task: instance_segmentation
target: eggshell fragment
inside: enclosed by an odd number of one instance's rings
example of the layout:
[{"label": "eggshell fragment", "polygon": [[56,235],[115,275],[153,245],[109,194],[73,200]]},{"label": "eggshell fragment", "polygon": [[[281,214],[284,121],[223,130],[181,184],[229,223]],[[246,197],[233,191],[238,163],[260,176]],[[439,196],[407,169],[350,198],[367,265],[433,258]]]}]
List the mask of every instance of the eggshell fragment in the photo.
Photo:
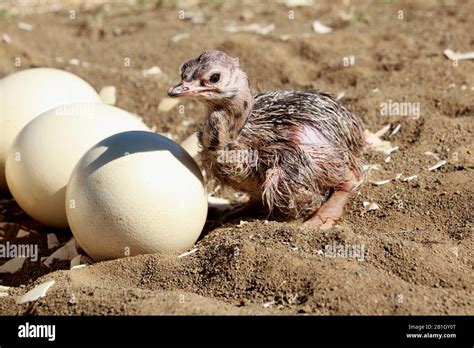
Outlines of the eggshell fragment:
[{"label": "eggshell fragment", "polygon": [[379,205],[377,203],[364,201],[363,204],[363,205],[366,210],[366,211],[370,211],[380,209]]},{"label": "eggshell fragment", "polygon": [[72,260],[78,255],[74,238],[71,238],[65,245],[58,249],[46,259],[43,263],[44,264],[49,267],[55,259],[62,260]]},{"label": "eggshell fragment", "polygon": [[114,86],[104,86],[99,93],[100,98],[103,103],[109,105],[115,105],[116,103],[116,87]]},{"label": "eggshell fragment", "polygon": [[30,234],[30,232],[22,229],[19,229],[17,233],[17,238],[21,238],[28,237]]},{"label": "eggshell fragment", "polygon": [[35,301],[45,296],[50,287],[54,285],[55,281],[53,280],[44,283],[34,288],[26,293],[21,299],[19,303],[22,304]]},{"label": "eggshell fragment", "polygon": [[447,161],[445,160],[441,160],[434,165],[428,168],[428,171],[433,171],[439,168],[447,163]]},{"label": "eggshell fragment", "polygon": [[314,21],[312,25],[313,30],[317,33],[324,34],[330,33],[334,30],[333,29],[323,24],[318,20],[316,21]]},{"label": "eggshell fragment", "polygon": [[47,234],[47,243],[48,249],[51,249],[57,247],[59,244],[59,242],[55,234],[54,233],[51,233]]},{"label": "eggshell fragment", "polygon": [[0,267],[0,273],[14,273],[21,269],[26,259],[25,257],[17,257],[8,261],[2,265]]}]

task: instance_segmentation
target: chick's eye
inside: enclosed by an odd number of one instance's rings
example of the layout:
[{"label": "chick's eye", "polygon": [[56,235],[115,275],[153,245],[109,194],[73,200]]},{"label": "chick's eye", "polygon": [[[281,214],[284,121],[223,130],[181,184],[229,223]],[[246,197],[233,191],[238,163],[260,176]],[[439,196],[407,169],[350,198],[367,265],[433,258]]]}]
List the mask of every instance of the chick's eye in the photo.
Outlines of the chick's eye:
[{"label": "chick's eye", "polygon": [[217,83],[220,79],[220,75],[219,73],[216,73],[212,74],[209,80],[212,83]]}]

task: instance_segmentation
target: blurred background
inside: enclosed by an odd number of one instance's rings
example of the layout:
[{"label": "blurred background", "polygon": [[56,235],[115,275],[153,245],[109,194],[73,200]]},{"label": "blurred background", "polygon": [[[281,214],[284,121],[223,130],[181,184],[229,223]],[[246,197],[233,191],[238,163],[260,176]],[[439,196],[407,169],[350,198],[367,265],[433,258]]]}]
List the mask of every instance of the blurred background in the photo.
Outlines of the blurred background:
[{"label": "blurred background", "polygon": [[[470,87],[474,84],[469,61],[452,70],[450,61],[443,56],[443,50],[447,48],[462,52],[472,50],[474,39],[468,30],[474,4],[469,1],[349,1],[284,0],[278,1],[231,1],[214,0],[158,1],[144,0],[110,1],[102,0],[30,1],[1,1],[0,10],[2,32],[9,42],[0,44],[0,74],[5,75],[19,68],[50,66],[69,70],[83,77],[99,90],[105,84],[116,85],[118,93],[117,102],[119,106],[139,114],[165,132],[173,131],[179,140],[192,131],[188,126],[200,116],[199,107],[191,102],[186,107],[188,119],[182,114],[160,114],[157,107],[168,86],[178,80],[178,68],[181,63],[207,49],[220,49],[239,58],[248,74],[254,90],[283,88],[304,89],[308,88],[321,89],[336,95],[342,94],[346,103],[355,105],[355,109],[366,122],[381,126],[386,120],[377,116],[380,103],[389,99],[423,102],[425,113],[440,112],[453,116],[473,113],[472,104],[465,101],[473,96]],[[142,70],[159,67],[145,77]],[[27,22],[27,30],[17,27],[22,21]],[[21,58],[21,67],[15,66],[15,58]],[[447,88],[454,83],[460,88]]]}]

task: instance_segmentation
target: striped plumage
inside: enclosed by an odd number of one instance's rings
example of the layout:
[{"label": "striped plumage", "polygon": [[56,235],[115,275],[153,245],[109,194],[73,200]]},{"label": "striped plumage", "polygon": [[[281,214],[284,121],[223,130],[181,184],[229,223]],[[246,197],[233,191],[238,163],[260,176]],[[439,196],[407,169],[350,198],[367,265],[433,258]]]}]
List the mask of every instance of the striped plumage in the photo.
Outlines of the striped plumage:
[{"label": "striped plumage", "polygon": [[[201,157],[206,170],[224,184],[232,186],[236,189],[250,193],[257,198],[261,196],[270,210],[276,208],[292,217],[307,216],[316,211],[329,195],[345,177],[348,167],[360,175],[361,168],[358,156],[364,144],[362,124],[356,117],[330,95],[311,91],[306,92],[292,91],[261,92],[254,99],[254,106],[248,119],[237,138],[212,149],[204,147]],[[245,156],[241,156],[242,161],[223,162],[218,160],[219,152],[226,149],[254,154],[245,160]],[[257,158],[255,164],[253,155]]]},{"label": "striped plumage", "polygon": [[168,91],[168,95],[194,97],[203,103],[206,109],[206,117],[198,133],[198,137],[202,147],[201,156],[202,164],[207,173],[226,185],[250,194],[252,201],[262,201],[270,210],[277,209],[292,217],[311,217],[305,224],[313,228],[330,228],[341,216],[343,206],[362,181],[363,176],[359,156],[364,144],[362,122],[331,95],[313,91],[287,91],[263,92],[253,97],[246,74],[241,69],[237,60],[219,51],[205,51],[198,57],[185,62],[180,69],[182,81]]}]

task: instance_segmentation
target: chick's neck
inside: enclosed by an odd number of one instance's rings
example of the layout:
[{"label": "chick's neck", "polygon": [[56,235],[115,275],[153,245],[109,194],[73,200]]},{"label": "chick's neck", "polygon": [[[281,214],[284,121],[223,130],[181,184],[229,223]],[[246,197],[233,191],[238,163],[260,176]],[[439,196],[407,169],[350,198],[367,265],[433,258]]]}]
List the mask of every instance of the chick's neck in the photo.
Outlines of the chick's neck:
[{"label": "chick's neck", "polygon": [[246,123],[251,113],[253,106],[253,98],[249,89],[245,89],[233,97],[214,103],[210,102],[205,104],[207,117],[203,125],[201,142],[204,149],[215,150],[225,148],[231,145],[237,145],[237,139],[241,130]]}]

